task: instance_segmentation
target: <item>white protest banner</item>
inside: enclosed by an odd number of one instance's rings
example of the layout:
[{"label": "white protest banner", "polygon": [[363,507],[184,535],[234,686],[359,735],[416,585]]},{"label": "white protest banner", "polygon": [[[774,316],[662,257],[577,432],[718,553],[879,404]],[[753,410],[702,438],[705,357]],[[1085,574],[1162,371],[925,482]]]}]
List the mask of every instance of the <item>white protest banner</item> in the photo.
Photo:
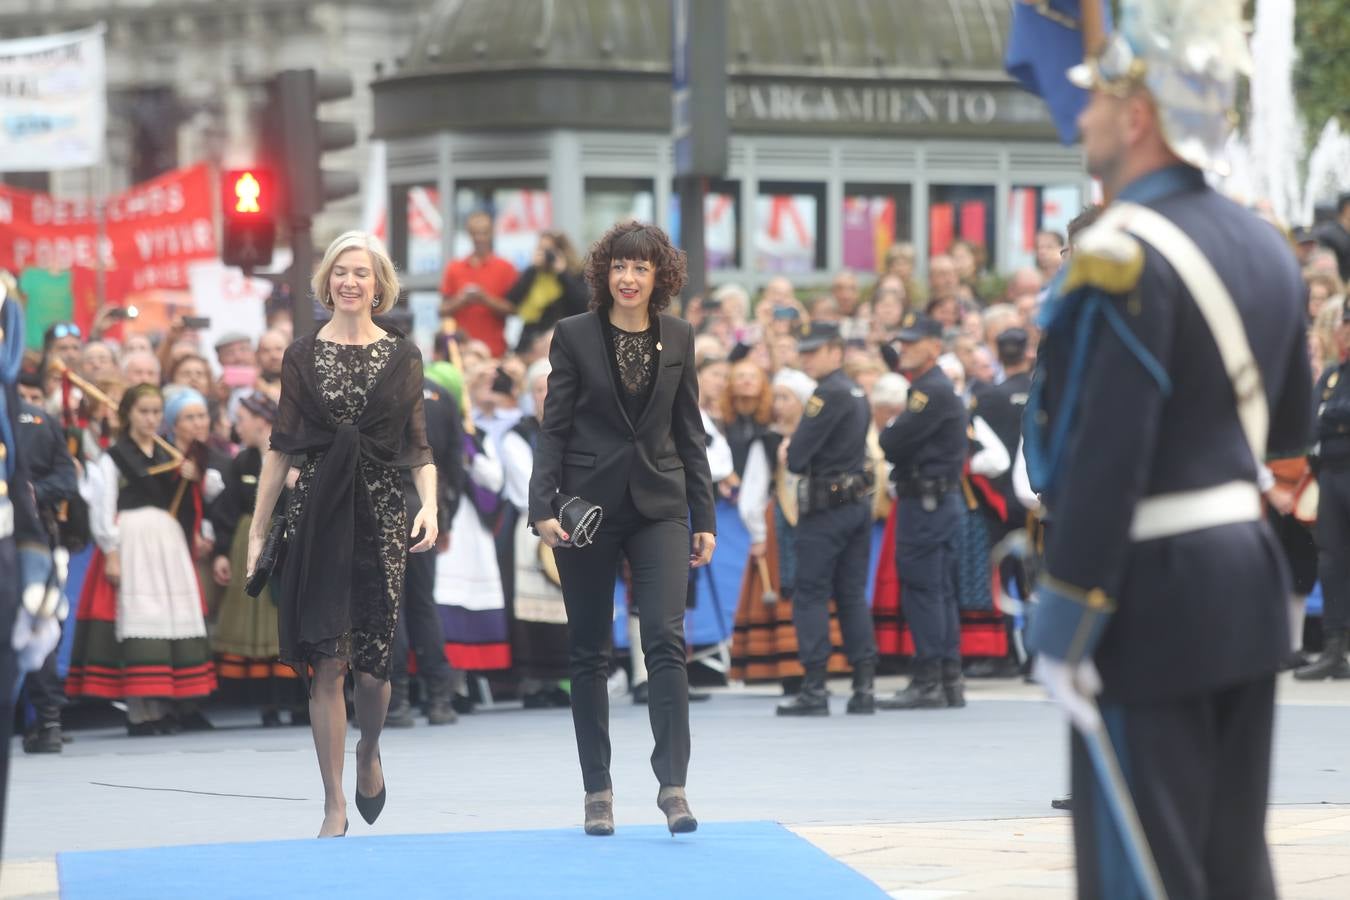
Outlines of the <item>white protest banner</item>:
[{"label": "white protest banner", "polygon": [[93,166],[103,159],[107,113],[104,32],[102,25],[85,30],[46,36],[0,41],[0,171],[47,171]]},{"label": "white protest banner", "polygon": [[[266,328],[264,307],[273,287],[266,279],[245,277],[240,269],[223,265],[218,259],[193,263],[188,268],[194,315],[210,318],[210,325],[198,331],[202,348],[212,348],[218,339],[229,333],[241,334],[247,337],[255,344]],[[219,366],[214,353],[207,352],[212,368],[218,370]]]}]

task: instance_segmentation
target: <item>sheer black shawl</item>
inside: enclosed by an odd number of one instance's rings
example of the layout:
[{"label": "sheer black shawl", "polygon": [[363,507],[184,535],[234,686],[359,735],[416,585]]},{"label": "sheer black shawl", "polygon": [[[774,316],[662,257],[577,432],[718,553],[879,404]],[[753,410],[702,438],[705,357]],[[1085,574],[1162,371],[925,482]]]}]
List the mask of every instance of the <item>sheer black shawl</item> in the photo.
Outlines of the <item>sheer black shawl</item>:
[{"label": "sheer black shawl", "polygon": [[323,399],[315,366],[315,335],[302,336],[285,350],[278,413],[271,435],[271,449],[296,457],[324,452],[287,551],[279,610],[279,638],[281,657],[306,676],[301,647],[346,634],[352,629],[351,603],[352,561],[356,544],[356,483],[362,458],[384,466],[403,469],[432,464],[422,405],[423,368],[419,348],[393,329],[387,329],[398,338],[395,351],[370,388],[362,415],[351,425],[335,421]]}]

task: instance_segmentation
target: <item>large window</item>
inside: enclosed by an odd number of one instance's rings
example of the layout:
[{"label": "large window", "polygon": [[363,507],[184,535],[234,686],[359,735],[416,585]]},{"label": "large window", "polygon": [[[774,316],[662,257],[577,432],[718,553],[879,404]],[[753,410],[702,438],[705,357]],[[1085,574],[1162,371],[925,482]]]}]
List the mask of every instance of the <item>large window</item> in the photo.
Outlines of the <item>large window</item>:
[{"label": "large window", "polygon": [[439,205],[439,192],[435,185],[398,185],[393,188],[390,207],[389,230],[389,243],[395,259],[401,270],[410,275],[437,274],[443,269],[442,248],[443,220]]},{"label": "large window", "polygon": [[456,228],[453,254],[457,258],[467,255],[473,247],[464,226],[468,215],[481,208],[494,216],[494,251],[520,269],[526,268],[530,263],[541,232],[552,227],[551,200],[543,179],[529,179],[457,181],[455,194]]},{"label": "large window", "polygon": [[947,253],[953,242],[959,239],[983,248],[987,267],[993,267],[996,263],[994,207],[995,190],[994,186],[944,185],[931,185],[929,191],[929,256]]},{"label": "large window", "polygon": [[825,268],[825,187],[824,183],[765,181],[760,182],[755,209],[754,238],[755,269],[760,272],[779,274],[801,274]]},{"label": "large window", "polygon": [[584,249],[597,240],[615,223],[629,219],[647,223],[655,222],[654,186],[651,179],[587,178],[584,183],[583,233],[581,237]]},{"label": "large window", "polygon": [[1076,184],[1014,187],[1010,191],[1007,223],[1008,259],[1009,269],[1036,266],[1036,233],[1045,230],[1056,232],[1061,238],[1065,237],[1068,223],[1078,214],[1083,205],[1081,186]]},{"label": "large window", "polygon": [[879,273],[884,269],[886,251],[893,243],[911,241],[911,189],[910,185],[847,183],[845,187],[841,221],[843,236],[843,267],[857,271]]},{"label": "large window", "polygon": [[[704,236],[708,271],[739,269],[741,265],[740,224],[740,185],[738,181],[710,179],[704,197]],[[672,191],[667,218],[672,239],[679,243],[681,225],[679,195]]]}]

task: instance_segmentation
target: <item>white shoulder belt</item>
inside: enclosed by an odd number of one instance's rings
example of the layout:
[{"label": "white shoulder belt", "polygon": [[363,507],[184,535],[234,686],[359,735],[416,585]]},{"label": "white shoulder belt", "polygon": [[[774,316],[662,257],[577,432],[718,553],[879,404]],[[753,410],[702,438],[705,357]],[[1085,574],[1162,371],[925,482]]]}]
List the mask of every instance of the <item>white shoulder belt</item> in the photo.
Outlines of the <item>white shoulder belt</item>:
[{"label": "white shoulder belt", "polygon": [[[1109,208],[1096,227],[1119,228],[1148,243],[1170,263],[1189,292],[1209,328],[1234,391],[1237,413],[1258,472],[1263,465],[1269,428],[1269,412],[1263,380],[1236,304],[1206,256],[1180,228],[1156,211],[1131,203],[1118,203]],[[1211,487],[1143,498],[1137,504],[1129,533],[1133,541],[1151,540],[1233,523],[1256,521],[1262,517],[1261,492],[1254,482],[1238,480]]]}]

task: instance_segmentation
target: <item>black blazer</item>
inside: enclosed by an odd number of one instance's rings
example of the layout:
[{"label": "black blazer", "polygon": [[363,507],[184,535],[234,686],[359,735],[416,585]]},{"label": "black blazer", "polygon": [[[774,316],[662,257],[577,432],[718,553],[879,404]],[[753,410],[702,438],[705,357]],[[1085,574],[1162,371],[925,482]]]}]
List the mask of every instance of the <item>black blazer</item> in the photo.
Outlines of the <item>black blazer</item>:
[{"label": "black blazer", "polygon": [[618,508],[627,487],[639,512],[651,519],[690,519],[692,532],[716,532],[713,490],[698,399],[692,327],[682,319],[662,314],[658,319],[659,364],[650,399],[637,422],[630,421],[622,403],[602,329],[601,313],[591,312],[559,320],[551,343],[548,390],[529,488],[529,516],[531,523],[556,515],[553,499],[558,492],[576,496],[609,510]]}]

